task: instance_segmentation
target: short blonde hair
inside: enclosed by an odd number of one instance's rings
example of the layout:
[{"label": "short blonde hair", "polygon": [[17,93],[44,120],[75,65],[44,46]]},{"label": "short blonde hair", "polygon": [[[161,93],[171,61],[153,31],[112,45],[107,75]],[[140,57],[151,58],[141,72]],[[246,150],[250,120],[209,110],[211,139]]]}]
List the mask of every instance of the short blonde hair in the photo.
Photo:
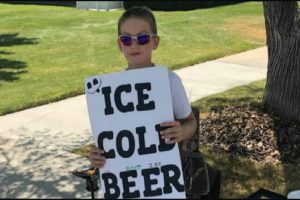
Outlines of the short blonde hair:
[{"label": "short blonde hair", "polygon": [[134,6],[132,7],[127,9],[122,15],[119,19],[118,24],[118,35],[122,34],[121,33],[121,26],[123,22],[130,18],[139,18],[144,20],[149,24],[153,34],[157,35],[157,28],[156,21],[155,17],[152,12],[148,7],[144,6]]}]

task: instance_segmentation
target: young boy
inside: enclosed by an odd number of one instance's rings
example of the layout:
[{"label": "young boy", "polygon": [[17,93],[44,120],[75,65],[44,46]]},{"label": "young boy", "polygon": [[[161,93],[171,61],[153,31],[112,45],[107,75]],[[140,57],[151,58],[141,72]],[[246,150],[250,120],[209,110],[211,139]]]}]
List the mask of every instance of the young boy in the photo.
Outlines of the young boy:
[{"label": "young boy", "polygon": [[[120,18],[118,24],[118,36],[117,43],[120,50],[126,58],[128,65],[127,70],[150,67],[155,67],[156,65],[152,63],[152,51],[158,48],[160,39],[157,33],[156,20],[151,10],[145,7],[133,7],[126,10]],[[168,122],[162,122],[161,127],[170,127],[161,132],[161,137],[166,140],[166,143],[174,143],[178,142],[180,143],[191,138],[195,132],[196,128],[196,121],[187,98],[184,88],[178,75],[173,72],[169,71],[169,76],[171,88],[172,102],[174,114],[176,121]],[[90,151],[89,158],[93,167],[102,168],[105,164],[105,157],[100,154],[104,153],[102,149],[95,148]]]}]

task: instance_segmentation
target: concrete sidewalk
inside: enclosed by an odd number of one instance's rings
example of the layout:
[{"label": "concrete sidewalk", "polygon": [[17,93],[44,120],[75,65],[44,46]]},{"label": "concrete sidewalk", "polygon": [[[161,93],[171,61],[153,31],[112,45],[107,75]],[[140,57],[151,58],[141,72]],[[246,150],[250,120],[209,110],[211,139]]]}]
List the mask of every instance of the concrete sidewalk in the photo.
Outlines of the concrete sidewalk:
[{"label": "concrete sidewalk", "polygon": [[[85,96],[81,95],[76,97],[10,114],[0,117],[0,198],[90,198],[90,193],[86,191],[84,181],[70,174],[71,171],[90,165],[88,160],[68,152],[73,149],[89,143],[93,142],[90,129]],[[267,66],[267,48],[264,47],[248,51],[234,55],[203,63],[174,71],[181,77],[190,101],[192,102],[205,96],[223,91],[239,85],[247,84],[253,81],[266,78]]]}]

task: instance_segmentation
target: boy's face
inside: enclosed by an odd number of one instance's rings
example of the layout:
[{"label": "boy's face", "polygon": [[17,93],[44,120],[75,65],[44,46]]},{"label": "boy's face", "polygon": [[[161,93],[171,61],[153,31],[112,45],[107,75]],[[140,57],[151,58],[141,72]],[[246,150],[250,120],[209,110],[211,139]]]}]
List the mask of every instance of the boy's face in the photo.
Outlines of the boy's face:
[{"label": "boy's face", "polygon": [[[133,40],[130,46],[125,46],[121,41],[119,37],[117,41],[120,51],[122,52],[127,60],[128,64],[128,66],[130,69],[147,67],[152,66],[151,55],[152,57],[152,50],[156,49],[158,47],[159,43],[159,38],[158,36],[156,37],[151,37],[150,41],[147,44],[139,45],[136,40]],[[152,32],[149,24],[144,20],[139,18],[135,18],[133,17],[126,20],[122,23],[120,27],[121,35],[126,35],[135,36],[139,35],[143,33],[148,33],[152,34]]]}]

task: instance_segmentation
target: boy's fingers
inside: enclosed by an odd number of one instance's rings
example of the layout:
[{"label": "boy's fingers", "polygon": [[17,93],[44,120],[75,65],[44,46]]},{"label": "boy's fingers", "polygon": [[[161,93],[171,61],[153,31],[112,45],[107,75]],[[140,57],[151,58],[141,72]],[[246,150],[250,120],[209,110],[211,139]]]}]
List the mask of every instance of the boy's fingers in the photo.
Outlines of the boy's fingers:
[{"label": "boy's fingers", "polygon": [[95,164],[99,165],[100,164],[104,164],[106,162],[104,161],[96,160],[92,160],[92,163]]},{"label": "boy's fingers", "polygon": [[104,152],[103,150],[96,147],[91,149],[89,155],[89,159],[91,163],[91,165],[97,168],[101,168],[105,165],[106,161],[106,159],[104,155],[103,157]]},{"label": "boy's fingers", "polygon": [[103,161],[94,161],[93,164],[98,165],[103,165],[107,162]]},{"label": "boy's fingers", "polygon": [[91,164],[96,167],[100,168],[103,167],[106,163],[106,161],[104,160],[90,159]]},{"label": "boy's fingers", "polygon": [[170,144],[172,144],[180,141],[178,140],[180,139],[175,138],[171,138],[165,143]]},{"label": "boy's fingers", "polygon": [[92,166],[97,168],[101,168],[104,167],[105,164],[93,164],[92,162]]},{"label": "boy's fingers", "polygon": [[101,149],[97,148],[94,148],[90,150],[92,151],[90,152],[95,153],[100,153],[101,154],[105,152]]},{"label": "boy's fingers", "polygon": [[175,134],[170,134],[161,138],[167,140],[173,139],[178,137],[177,136],[176,134]]},{"label": "boy's fingers", "polygon": [[177,121],[172,121],[168,122],[163,122],[159,125],[163,127],[168,126],[178,126],[181,124]]},{"label": "boy's fingers", "polygon": [[166,129],[160,132],[161,135],[166,135],[171,133],[176,132],[177,128],[178,127],[172,127],[167,129]]},{"label": "boy's fingers", "polygon": [[103,156],[101,152],[102,152],[102,150],[98,151],[100,150],[94,151],[92,150],[89,155],[89,158],[91,162],[100,161],[101,161],[101,162],[106,160],[105,157],[106,156]]},{"label": "boy's fingers", "polygon": [[97,160],[105,160],[105,157],[97,155],[92,155],[91,154],[90,159]]}]

